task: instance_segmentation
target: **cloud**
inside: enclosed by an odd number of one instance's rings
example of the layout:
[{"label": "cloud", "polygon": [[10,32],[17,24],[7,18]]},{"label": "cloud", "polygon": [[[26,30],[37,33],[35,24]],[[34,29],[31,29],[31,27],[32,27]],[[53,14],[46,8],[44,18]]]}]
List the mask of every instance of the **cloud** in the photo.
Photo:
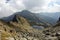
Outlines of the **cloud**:
[{"label": "cloud", "polygon": [[44,0],[25,0],[24,2],[23,0],[24,6],[25,4],[26,9],[31,9],[35,7],[40,6],[40,7],[44,6]]},{"label": "cloud", "polygon": [[25,9],[29,10],[29,11],[37,13],[42,12],[60,12],[60,0],[8,0],[10,1],[4,0],[0,0],[0,15],[2,17],[1,15],[6,16],[11,15],[15,12],[24,10]]},{"label": "cloud", "polygon": [[[7,4],[3,4],[3,5],[7,5],[8,7],[6,9],[8,9],[14,12],[26,9],[32,11],[32,12],[57,12],[57,10],[59,11],[60,9],[59,8],[60,8],[60,6],[56,6],[57,3],[59,5],[59,0],[9,0],[9,1],[7,1],[8,3]],[[2,3],[5,3],[6,2],[6,0],[2,0],[2,1],[0,0]],[[8,4],[8,5],[7,4]],[[53,10],[53,11],[52,11]]]},{"label": "cloud", "polygon": [[60,0],[55,0],[54,2],[59,5],[60,5]]},{"label": "cloud", "polygon": [[0,10],[1,8],[0,13],[0,19],[2,17],[6,17],[13,14],[16,10],[15,8],[10,6],[11,5],[4,3],[7,1],[5,0],[0,0]]},{"label": "cloud", "polygon": [[[39,3],[39,4],[43,4],[44,5],[36,6],[36,7],[34,7],[31,9],[32,12],[37,12],[38,13],[38,12],[60,12],[60,6],[59,3],[55,3],[60,0],[45,0],[46,1],[42,0],[42,3]],[[41,1],[41,0],[40,0]],[[44,1],[44,2],[43,2]],[[28,3],[29,4],[29,3]],[[34,3],[33,4],[34,4]],[[38,4],[38,3],[37,4]]]}]

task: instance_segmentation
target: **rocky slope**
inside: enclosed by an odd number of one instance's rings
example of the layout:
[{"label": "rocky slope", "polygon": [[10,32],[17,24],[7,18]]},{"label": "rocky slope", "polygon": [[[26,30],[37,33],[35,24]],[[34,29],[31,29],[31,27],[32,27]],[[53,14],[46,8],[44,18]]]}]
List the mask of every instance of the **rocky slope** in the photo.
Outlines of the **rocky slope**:
[{"label": "rocky slope", "polygon": [[3,40],[38,40],[38,37],[40,40],[39,35],[39,34],[42,32],[37,29],[32,28],[29,23],[28,20],[25,19],[25,18],[18,15],[15,15],[13,19],[14,20],[12,20],[9,22],[8,23],[1,20],[0,21],[0,39]]},{"label": "rocky slope", "polygon": [[60,21],[58,22],[57,23],[55,26],[51,27],[49,25],[49,27],[42,30],[35,29],[32,27],[30,25],[29,21],[25,18],[19,15],[15,15],[13,19],[14,20],[8,21],[10,22],[5,22],[2,20],[0,20],[0,39],[3,40],[60,40]]},{"label": "rocky slope", "polygon": [[55,26],[44,29],[43,33],[44,35],[44,40],[60,40],[60,18],[59,20],[56,24]]}]

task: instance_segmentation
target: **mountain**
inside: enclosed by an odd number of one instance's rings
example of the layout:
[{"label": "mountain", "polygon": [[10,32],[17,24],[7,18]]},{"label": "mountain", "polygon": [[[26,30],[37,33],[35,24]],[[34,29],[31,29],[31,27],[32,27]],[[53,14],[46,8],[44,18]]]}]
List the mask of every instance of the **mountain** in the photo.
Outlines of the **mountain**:
[{"label": "mountain", "polygon": [[29,22],[26,18],[21,16],[17,14],[13,17],[13,19],[8,22],[4,22],[6,21],[0,19],[0,39],[3,40],[60,40],[60,17],[59,19],[56,24],[56,25],[51,27],[51,26],[48,27],[41,30],[36,29],[32,27],[31,27]]},{"label": "mountain", "polygon": [[8,21],[12,20],[14,16],[18,14],[19,15],[24,17],[31,21],[32,20],[34,22],[38,22],[38,20],[36,19],[39,19],[34,16],[36,15],[26,10],[21,11],[23,12],[17,12],[12,15],[8,17],[4,17],[3,19],[7,21]]},{"label": "mountain", "polygon": [[[36,14],[36,15],[39,19],[42,18],[43,20],[41,21],[48,23],[52,25],[55,25],[57,20],[52,17],[44,15],[43,15],[40,13]],[[48,14],[48,13],[47,12],[47,14]]]},{"label": "mountain", "polygon": [[[31,27],[27,19],[24,18],[25,18],[19,15],[15,15],[12,20],[8,22],[5,22],[6,21],[0,20],[0,38],[1,38],[1,40],[27,40],[27,39],[32,40],[32,39],[35,40],[35,39],[38,40],[38,38],[39,36],[38,36],[41,31],[38,30],[33,28],[33,27]],[[38,36],[38,37],[37,37]]]},{"label": "mountain", "polygon": [[[12,20],[14,16],[18,14],[19,15],[25,18],[29,21],[30,25],[37,25],[41,26],[42,25],[46,27],[52,25],[50,23],[44,20],[44,18],[48,19],[47,18],[46,16],[45,18],[43,14],[42,16],[44,17],[39,17],[35,15],[37,14],[31,12],[27,10],[22,10],[24,11],[14,13],[14,14],[8,17],[4,17],[3,20],[7,21],[7,22]],[[52,18],[48,17],[49,18],[51,19]],[[40,16],[41,16],[41,15],[40,15]]]},{"label": "mountain", "polygon": [[[29,22],[27,21],[29,20],[27,20],[23,17],[19,15],[15,15],[13,19],[13,20],[10,21],[10,24],[18,28],[21,28],[19,30],[24,32],[25,30],[25,32],[28,31],[29,33],[29,30],[32,30],[31,33],[33,30],[32,26],[31,28]],[[23,30],[20,30],[21,29]]]},{"label": "mountain", "polygon": [[40,15],[44,15],[52,18],[56,20],[57,21],[58,20],[60,16],[60,12],[57,12],[53,13],[40,13]]}]

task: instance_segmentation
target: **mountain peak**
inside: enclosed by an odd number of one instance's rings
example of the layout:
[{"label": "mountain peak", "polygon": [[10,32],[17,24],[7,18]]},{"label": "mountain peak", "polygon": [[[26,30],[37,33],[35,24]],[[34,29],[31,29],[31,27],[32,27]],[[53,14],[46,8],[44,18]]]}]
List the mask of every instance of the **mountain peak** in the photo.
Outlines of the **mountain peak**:
[{"label": "mountain peak", "polygon": [[25,12],[30,13],[32,13],[28,10],[22,10],[22,12],[27,13]]}]

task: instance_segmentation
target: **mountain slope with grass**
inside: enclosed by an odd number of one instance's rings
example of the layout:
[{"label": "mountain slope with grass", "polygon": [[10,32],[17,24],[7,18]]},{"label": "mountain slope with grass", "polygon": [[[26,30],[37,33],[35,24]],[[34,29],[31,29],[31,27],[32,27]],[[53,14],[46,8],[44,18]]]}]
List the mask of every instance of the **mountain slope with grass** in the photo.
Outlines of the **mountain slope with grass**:
[{"label": "mountain slope with grass", "polygon": [[[29,40],[27,39],[31,40],[33,39],[33,40],[37,39],[38,40],[39,34],[43,31],[37,30],[39,29],[34,29],[34,28],[30,26],[29,21],[23,17],[19,15],[15,15],[13,19],[14,20],[12,20],[8,22],[6,22],[2,20],[0,20],[0,32],[1,30],[0,35],[1,33],[0,38],[3,40]],[[37,36],[38,36],[38,37],[37,38]]]},{"label": "mountain slope with grass", "polygon": [[32,27],[31,26],[28,20],[24,17],[17,14],[16,14],[11,21],[7,22],[3,21],[5,20],[0,20],[0,39],[3,40],[60,40],[60,36],[59,38],[60,34],[60,18],[54,26],[50,26],[41,30],[37,29],[36,29]]}]

